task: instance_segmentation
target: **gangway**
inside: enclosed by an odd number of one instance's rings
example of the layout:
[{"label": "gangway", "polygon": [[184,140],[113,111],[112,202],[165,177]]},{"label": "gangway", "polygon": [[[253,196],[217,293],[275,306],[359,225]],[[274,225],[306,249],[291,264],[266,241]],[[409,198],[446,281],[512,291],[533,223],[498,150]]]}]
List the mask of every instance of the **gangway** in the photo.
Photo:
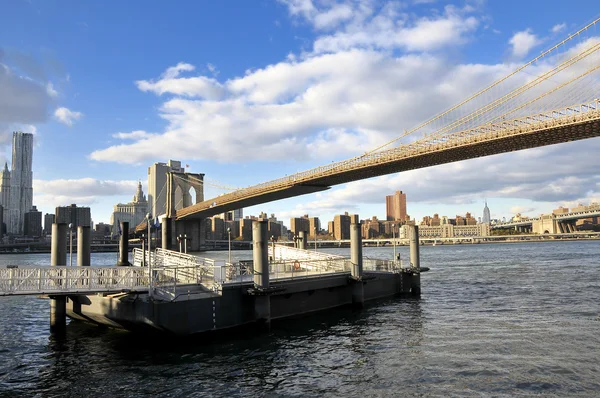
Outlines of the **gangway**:
[{"label": "gangway", "polygon": [[52,295],[91,294],[103,292],[110,293],[126,291],[147,291],[149,286],[147,269],[142,268],[109,266],[103,267],[78,267],[56,266],[9,266],[0,269],[0,296],[23,295]]}]

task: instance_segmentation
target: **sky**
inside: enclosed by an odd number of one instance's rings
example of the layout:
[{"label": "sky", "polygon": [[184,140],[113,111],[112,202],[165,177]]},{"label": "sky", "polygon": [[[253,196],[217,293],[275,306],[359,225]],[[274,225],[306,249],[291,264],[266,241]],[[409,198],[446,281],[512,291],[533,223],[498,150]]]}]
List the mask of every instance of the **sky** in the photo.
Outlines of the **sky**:
[{"label": "sky", "polygon": [[[34,204],[44,213],[54,213],[54,207],[72,204],[91,207],[93,222],[108,222],[114,205],[131,201],[140,179],[147,194],[147,167],[156,162],[180,160],[190,172],[205,173],[205,198],[362,154],[441,112],[514,67],[530,59],[597,18],[600,9],[592,7],[565,7],[563,1],[421,0],[391,1],[363,0],[243,0],[162,2],[136,0],[95,2],[30,0],[0,0],[0,161],[10,163],[12,131],[34,132],[33,176]],[[486,199],[493,218],[511,217],[516,213],[535,216],[558,207],[600,201],[600,139],[593,139],[493,156],[384,176],[342,185],[320,193],[282,200],[244,209],[244,215],[273,214],[289,225],[289,218],[310,214],[325,222],[346,211],[365,217],[385,218],[385,197],[400,189],[407,194],[408,213],[417,220],[434,213],[452,217],[470,212],[480,218]],[[448,95],[438,95],[441,86]]]}]

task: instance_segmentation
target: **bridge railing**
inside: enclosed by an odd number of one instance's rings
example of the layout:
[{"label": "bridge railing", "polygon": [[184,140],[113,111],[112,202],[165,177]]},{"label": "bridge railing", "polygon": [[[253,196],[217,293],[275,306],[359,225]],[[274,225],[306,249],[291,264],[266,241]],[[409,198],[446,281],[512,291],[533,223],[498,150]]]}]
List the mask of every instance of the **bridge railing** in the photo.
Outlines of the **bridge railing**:
[{"label": "bridge railing", "polygon": [[83,293],[116,291],[124,289],[133,290],[147,290],[149,283],[146,268],[122,267],[77,267],[55,266],[19,266],[8,268],[0,268],[0,295],[51,294]]}]

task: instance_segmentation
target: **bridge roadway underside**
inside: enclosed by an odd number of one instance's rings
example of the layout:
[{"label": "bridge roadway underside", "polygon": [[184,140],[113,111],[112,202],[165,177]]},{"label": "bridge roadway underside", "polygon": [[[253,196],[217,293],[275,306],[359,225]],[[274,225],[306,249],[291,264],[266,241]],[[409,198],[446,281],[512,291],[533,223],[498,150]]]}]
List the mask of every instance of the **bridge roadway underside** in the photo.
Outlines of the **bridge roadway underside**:
[{"label": "bridge roadway underside", "polygon": [[[451,147],[443,147],[441,143],[438,150],[434,146],[429,152],[391,161],[383,161],[377,164],[369,164],[362,167],[327,175],[316,175],[314,179],[298,184],[286,186],[279,186],[276,190],[258,193],[254,195],[231,200],[227,200],[227,194],[217,198],[205,201],[177,211],[177,219],[205,218],[227,211],[277,200],[325,190],[331,186],[384,175],[470,159],[555,144],[596,137],[600,135],[600,121],[594,120],[580,123],[502,137],[479,142],[459,144]],[[222,201],[215,206],[211,206],[215,200]]]}]

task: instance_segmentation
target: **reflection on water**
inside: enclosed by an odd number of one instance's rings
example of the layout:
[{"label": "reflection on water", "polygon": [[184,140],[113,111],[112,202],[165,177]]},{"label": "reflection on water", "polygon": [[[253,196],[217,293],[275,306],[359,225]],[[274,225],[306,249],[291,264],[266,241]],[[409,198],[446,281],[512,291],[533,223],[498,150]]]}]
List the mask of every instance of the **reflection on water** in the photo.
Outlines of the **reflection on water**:
[{"label": "reflection on water", "polygon": [[[600,322],[598,317],[600,297],[600,261],[597,256],[600,242],[540,243],[422,247],[422,264],[433,269],[422,276],[423,292],[421,299],[389,299],[369,304],[362,312],[346,309],[324,312],[305,318],[276,322],[270,333],[239,332],[226,338],[199,336],[185,339],[153,335],[143,336],[71,322],[65,340],[54,340],[48,333],[48,301],[30,297],[0,298],[0,396],[172,396],[357,396],[449,396],[503,396],[526,395],[553,396],[593,396],[600,388]],[[391,258],[392,248],[364,248],[366,256]],[[94,257],[95,262],[110,264],[115,261],[115,255],[103,253]],[[250,258],[252,252],[233,252],[235,258]],[[206,256],[227,258],[227,252],[208,252]],[[328,249],[332,252],[348,254],[349,249]],[[408,258],[408,248],[399,248],[403,257]],[[28,257],[27,261],[47,261]],[[0,265],[7,261],[0,256]]]}]

